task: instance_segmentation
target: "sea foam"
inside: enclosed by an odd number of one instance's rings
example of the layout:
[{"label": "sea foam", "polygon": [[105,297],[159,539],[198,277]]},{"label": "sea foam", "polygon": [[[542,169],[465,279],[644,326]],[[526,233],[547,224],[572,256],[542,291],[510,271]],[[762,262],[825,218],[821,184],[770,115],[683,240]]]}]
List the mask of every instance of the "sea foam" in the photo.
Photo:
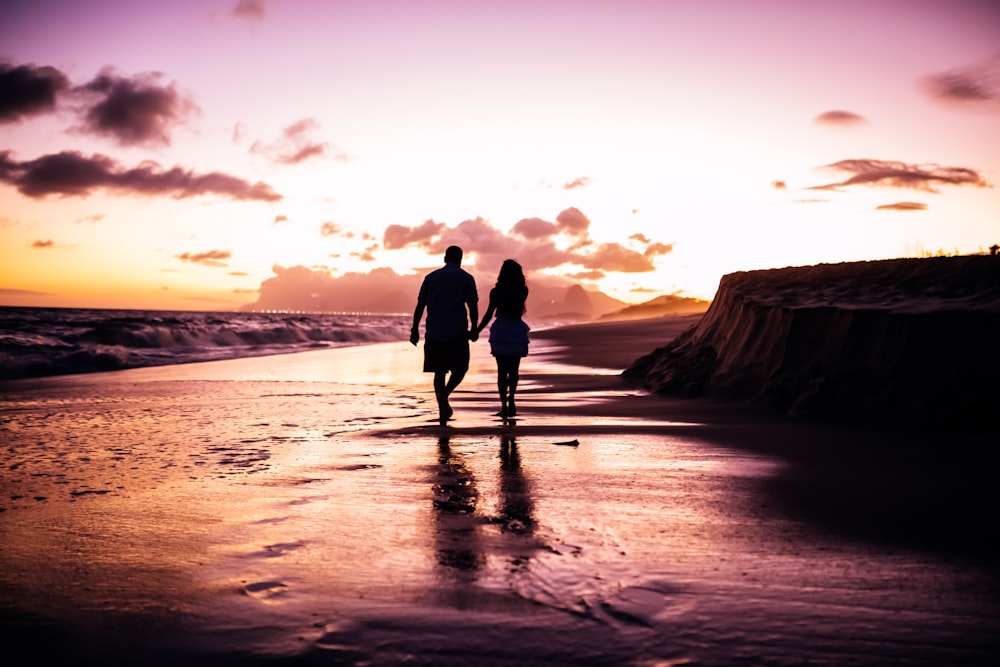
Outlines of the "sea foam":
[{"label": "sea foam", "polygon": [[0,380],[116,370],[140,367],[286,353],[321,348],[407,340],[411,318],[406,315],[256,313],[23,308],[0,308]]}]

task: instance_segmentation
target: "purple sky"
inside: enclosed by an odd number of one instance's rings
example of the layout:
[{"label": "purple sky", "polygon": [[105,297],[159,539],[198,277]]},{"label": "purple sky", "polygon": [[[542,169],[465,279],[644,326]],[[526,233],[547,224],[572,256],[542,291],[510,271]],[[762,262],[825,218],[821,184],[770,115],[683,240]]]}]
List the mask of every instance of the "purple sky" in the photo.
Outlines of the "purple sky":
[{"label": "purple sky", "polygon": [[466,247],[466,266],[488,285],[503,258],[516,257],[536,282],[579,282],[633,303],[674,291],[709,298],[725,272],[779,266],[984,250],[1000,238],[1000,5],[987,1],[686,2],[416,2],[194,1],[166,3],[41,1],[4,3],[0,10],[0,305],[229,308],[253,302],[261,282],[310,270],[323,280],[382,290],[392,275],[406,276],[440,264],[442,248],[455,241]]}]

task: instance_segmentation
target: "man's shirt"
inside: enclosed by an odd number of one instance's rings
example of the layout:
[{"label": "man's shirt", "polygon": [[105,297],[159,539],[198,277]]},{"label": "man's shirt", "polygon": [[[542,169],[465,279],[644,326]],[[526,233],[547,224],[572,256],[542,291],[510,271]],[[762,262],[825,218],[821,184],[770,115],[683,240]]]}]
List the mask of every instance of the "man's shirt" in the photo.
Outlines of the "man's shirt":
[{"label": "man's shirt", "polygon": [[471,275],[456,264],[446,263],[443,267],[432,272],[425,276],[418,295],[418,301],[426,304],[427,312],[425,331],[425,338],[429,340],[448,340],[463,336],[469,332],[469,325],[466,305],[478,303],[478,296],[475,281]]}]

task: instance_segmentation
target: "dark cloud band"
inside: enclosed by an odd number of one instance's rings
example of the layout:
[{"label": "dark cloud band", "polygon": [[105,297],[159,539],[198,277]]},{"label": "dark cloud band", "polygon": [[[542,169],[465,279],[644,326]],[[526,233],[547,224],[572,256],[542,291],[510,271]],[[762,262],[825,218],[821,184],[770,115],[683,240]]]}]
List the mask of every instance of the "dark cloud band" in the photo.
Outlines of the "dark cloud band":
[{"label": "dark cloud band", "polygon": [[9,152],[0,152],[0,180],[15,186],[23,194],[36,199],[50,195],[77,196],[89,196],[95,190],[104,189],[117,194],[124,194],[186,198],[205,195],[219,195],[238,200],[277,201],[283,197],[264,182],[253,183],[221,172],[200,174],[178,167],[163,171],[156,163],[146,162],[135,168],[125,168],[110,158],[99,154],[87,157],[76,151],[65,151],[22,162],[12,161]]},{"label": "dark cloud band", "polygon": [[815,122],[825,125],[842,126],[851,126],[863,124],[867,121],[863,116],[849,111],[841,110],[832,110],[820,114],[815,118]]},{"label": "dark cloud band", "polygon": [[947,167],[934,164],[921,165],[899,162],[868,159],[850,159],[827,165],[827,168],[852,174],[849,178],[836,182],[808,188],[812,190],[835,190],[854,185],[863,185],[915,189],[930,192],[936,192],[935,187],[941,185],[992,187],[975,170],[962,167]]},{"label": "dark cloud band", "polygon": [[1000,109],[1000,54],[990,59],[968,67],[935,74],[924,78],[922,83],[931,97],[944,102],[994,109]]},{"label": "dark cloud band", "polygon": [[876,207],[876,210],[889,210],[909,212],[910,211],[925,211],[929,207],[924,203],[904,201],[881,205]]},{"label": "dark cloud band", "polygon": [[218,250],[214,249],[208,251],[196,253],[186,252],[175,256],[180,260],[197,264],[222,267],[227,266],[225,261],[231,258],[231,252],[227,250]]},{"label": "dark cloud band", "polygon": [[50,112],[55,109],[58,95],[69,88],[69,83],[66,77],[57,69],[50,67],[36,67],[31,65],[11,66],[0,62],[0,122],[15,122],[31,116]]},{"label": "dark cloud band", "polygon": [[122,145],[170,145],[170,130],[184,122],[199,109],[190,98],[178,92],[174,84],[162,85],[159,74],[149,73],[126,77],[106,69],[91,81],[77,89],[76,93],[88,100],[80,130],[87,133],[111,137]]}]

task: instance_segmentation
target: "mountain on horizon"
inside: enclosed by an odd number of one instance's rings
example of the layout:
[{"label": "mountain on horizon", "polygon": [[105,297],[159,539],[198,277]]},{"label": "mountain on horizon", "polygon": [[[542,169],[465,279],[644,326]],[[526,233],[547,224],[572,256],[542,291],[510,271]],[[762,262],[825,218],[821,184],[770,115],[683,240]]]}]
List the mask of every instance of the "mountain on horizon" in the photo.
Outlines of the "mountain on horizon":
[{"label": "mountain on horizon", "polygon": [[618,320],[643,319],[668,315],[704,313],[710,307],[711,301],[690,297],[683,297],[676,294],[665,294],[645,302],[628,306],[620,310],[603,315],[599,318],[605,321]]}]

